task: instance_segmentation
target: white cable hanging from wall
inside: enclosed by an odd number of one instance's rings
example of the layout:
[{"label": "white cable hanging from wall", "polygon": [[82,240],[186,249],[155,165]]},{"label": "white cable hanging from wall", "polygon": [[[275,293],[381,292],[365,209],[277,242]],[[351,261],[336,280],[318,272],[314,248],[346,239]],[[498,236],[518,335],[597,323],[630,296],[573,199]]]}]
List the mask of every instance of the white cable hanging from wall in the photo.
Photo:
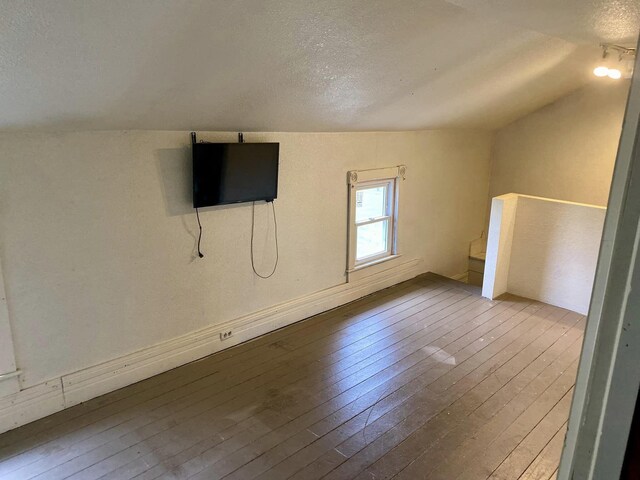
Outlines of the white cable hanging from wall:
[{"label": "white cable hanging from wall", "polygon": [[601,62],[593,69],[593,74],[598,77],[607,77],[616,80],[623,78],[631,78],[633,71],[633,65],[636,52],[636,48],[629,48],[617,45],[604,43],[600,45],[603,51]]}]

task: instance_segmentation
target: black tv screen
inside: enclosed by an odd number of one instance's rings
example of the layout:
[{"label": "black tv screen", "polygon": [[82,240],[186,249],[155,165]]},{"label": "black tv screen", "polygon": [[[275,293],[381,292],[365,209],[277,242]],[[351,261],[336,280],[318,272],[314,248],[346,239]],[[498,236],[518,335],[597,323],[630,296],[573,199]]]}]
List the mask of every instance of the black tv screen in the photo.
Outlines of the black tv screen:
[{"label": "black tv screen", "polygon": [[279,158],[279,143],[194,143],[193,148],[193,203],[195,208],[210,206],[263,200],[271,201],[277,197],[278,170]]}]

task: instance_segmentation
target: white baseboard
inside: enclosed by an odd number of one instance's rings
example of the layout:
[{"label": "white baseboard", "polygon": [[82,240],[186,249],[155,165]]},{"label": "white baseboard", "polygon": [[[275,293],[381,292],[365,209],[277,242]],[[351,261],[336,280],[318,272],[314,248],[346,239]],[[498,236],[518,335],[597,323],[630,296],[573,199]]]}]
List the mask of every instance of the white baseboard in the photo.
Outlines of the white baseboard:
[{"label": "white baseboard", "polygon": [[0,399],[0,433],[23,425],[61,410],[65,408],[61,379],[58,379],[33,386],[13,394],[8,395]]},{"label": "white baseboard", "polygon": [[5,373],[0,375],[0,399],[1,399],[9,395],[14,394],[20,391],[19,375],[22,373],[18,370],[13,370],[15,371]]},{"label": "white baseboard", "polygon": [[[0,400],[0,433],[49,415],[63,409],[150,377],[304,319],[355,300],[374,292],[412,278],[422,273],[420,259],[416,259],[353,282],[342,284],[255,312],[222,324],[217,324],[132,353],[61,377],[26,389]],[[220,341],[219,332],[230,329],[234,330],[234,336],[224,342]]]}]

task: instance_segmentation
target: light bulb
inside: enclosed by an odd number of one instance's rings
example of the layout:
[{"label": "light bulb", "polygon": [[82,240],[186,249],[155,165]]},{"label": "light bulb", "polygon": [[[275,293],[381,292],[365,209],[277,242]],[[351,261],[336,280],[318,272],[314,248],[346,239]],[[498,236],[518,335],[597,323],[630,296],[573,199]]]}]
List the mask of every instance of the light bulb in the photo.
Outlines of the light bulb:
[{"label": "light bulb", "polygon": [[606,66],[597,66],[593,71],[594,75],[598,77],[604,77],[608,75],[610,71]]},{"label": "light bulb", "polygon": [[616,69],[608,69],[607,76],[612,79],[620,79],[622,75],[620,70]]}]

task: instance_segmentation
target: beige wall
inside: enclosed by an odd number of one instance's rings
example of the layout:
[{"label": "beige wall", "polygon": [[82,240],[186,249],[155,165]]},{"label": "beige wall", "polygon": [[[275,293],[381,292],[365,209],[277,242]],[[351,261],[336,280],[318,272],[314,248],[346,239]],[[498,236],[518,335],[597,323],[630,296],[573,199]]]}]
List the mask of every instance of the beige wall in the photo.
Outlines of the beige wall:
[{"label": "beige wall", "polygon": [[[247,141],[281,141],[280,191],[277,206],[281,263],[272,280],[260,280],[252,274],[249,255],[251,205],[202,209],[204,260],[194,258],[197,222],[191,204],[189,132],[125,131],[45,134],[5,134],[0,137],[0,252],[18,366],[24,372],[23,388],[153,345],[195,330],[345,282],[347,223],[346,170],[407,164],[407,179],[402,186],[399,227],[400,248],[404,259],[422,258],[423,269],[451,275],[465,272],[469,242],[483,230],[484,201],[488,192],[491,135],[487,133],[438,131],[395,133],[322,134],[272,133],[244,135]],[[259,269],[269,268],[269,234],[265,231],[264,208],[257,209],[257,252]],[[236,133],[200,134],[202,140],[236,141]]]},{"label": "beige wall", "polygon": [[616,83],[606,80],[595,80],[592,84],[565,97],[513,123],[497,132],[492,155],[492,171],[490,189],[490,198],[507,193],[518,193],[604,206],[606,205],[621,128],[629,85],[627,81]]}]

